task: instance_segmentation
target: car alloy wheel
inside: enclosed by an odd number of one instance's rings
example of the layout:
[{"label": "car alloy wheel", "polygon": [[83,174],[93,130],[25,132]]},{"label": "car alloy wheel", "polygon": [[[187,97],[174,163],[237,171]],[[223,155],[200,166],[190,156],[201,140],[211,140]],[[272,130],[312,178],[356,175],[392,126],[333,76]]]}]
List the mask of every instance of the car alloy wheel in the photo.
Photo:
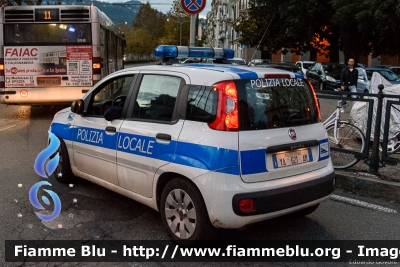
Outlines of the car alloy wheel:
[{"label": "car alloy wheel", "polygon": [[204,201],[200,192],[197,187],[185,178],[178,177],[169,181],[164,188],[160,200],[160,209],[161,217],[164,227],[167,231],[171,239],[178,241],[187,240],[191,241],[200,240],[208,240],[213,239],[216,233],[216,229],[211,224]]},{"label": "car alloy wheel", "polygon": [[167,222],[172,233],[174,233],[178,238],[182,239],[186,239],[190,238],[193,234],[196,228],[197,220],[196,212],[196,208],[193,201],[189,195],[185,191],[181,189],[174,189],[169,193],[165,203],[165,214]]}]

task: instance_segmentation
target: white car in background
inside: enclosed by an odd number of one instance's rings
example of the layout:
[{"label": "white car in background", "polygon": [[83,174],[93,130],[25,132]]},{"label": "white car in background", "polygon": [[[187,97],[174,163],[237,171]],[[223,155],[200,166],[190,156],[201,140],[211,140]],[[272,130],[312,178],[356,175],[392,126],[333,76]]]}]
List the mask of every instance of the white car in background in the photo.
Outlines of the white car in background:
[{"label": "white car in background", "polygon": [[237,65],[246,65],[246,61],[244,59],[240,58],[232,58],[227,60],[230,61],[232,64]]},{"label": "white car in background", "polygon": [[311,65],[315,63],[315,61],[297,61],[295,64],[300,67],[304,75],[306,75],[306,73],[308,69]]}]

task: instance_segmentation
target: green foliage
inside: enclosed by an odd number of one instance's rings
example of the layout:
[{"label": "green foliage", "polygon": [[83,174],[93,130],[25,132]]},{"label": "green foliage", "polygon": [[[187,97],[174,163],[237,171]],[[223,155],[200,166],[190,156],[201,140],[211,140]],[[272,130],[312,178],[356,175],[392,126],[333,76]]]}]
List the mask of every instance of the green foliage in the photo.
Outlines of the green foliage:
[{"label": "green foliage", "polygon": [[251,46],[256,46],[259,44],[262,46],[267,46],[270,51],[274,51],[280,45],[285,37],[284,30],[279,22],[280,18],[278,11],[279,6],[275,0],[249,0],[249,12],[239,21],[239,25],[234,26],[235,30],[241,30],[242,35],[239,41],[240,43]]},{"label": "green foliage", "polygon": [[167,14],[167,18],[165,26],[166,31],[161,43],[165,44],[176,45],[188,46],[190,37],[190,15],[183,11],[180,4],[180,1],[174,0],[173,4],[170,10]]},{"label": "green foliage", "polygon": [[[372,53],[376,55],[384,53],[393,55],[400,53],[400,0],[387,0],[383,1],[375,0],[283,0],[279,1],[267,0],[250,0],[248,13],[241,17],[239,23],[234,26],[235,31],[241,31],[240,43],[250,46],[257,46],[258,44],[272,52],[279,50],[283,47],[291,48],[291,52],[300,53],[311,50],[321,53],[326,51],[333,61],[338,61],[338,50],[342,49],[346,58],[353,57],[357,60],[359,55]],[[263,36],[269,23],[271,23],[264,37]]]},{"label": "green foliage", "polygon": [[400,53],[400,48],[398,44],[400,43],[400,1],[396,0],[377,1],[369,0],[365,0],[364,3],[363,9],[356,14],[356,18],[359,31],[363,33],[367,36],[367,44],[374,56],[385,54],[395,55]]},{"label": "green foliage", "polygon": [[140,7],[135,19],[131,27],[127,31],[125,35],[127,43],[126,52],[135,54],[140,56],[144,56],[151,55],[158,44],[160,44],[161,40],[165,33],[165,26],[166,16],[155,9],[152,8],[148,2]]}]

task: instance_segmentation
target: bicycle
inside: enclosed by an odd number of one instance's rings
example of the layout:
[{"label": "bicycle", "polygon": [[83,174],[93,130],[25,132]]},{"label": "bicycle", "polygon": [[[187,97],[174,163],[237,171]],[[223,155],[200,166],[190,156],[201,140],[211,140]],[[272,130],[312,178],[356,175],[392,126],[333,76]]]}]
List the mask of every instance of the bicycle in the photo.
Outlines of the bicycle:
[{"label": "bicycle", "polygon": [[[340,113],[343,112],[350,102],[342,100],[339,101],[336,109],[323,123],[327,131],[330,147],[344,149],[348,151],[359,152],[363,152],[365,145],[365,137],[362,131],[352,123],[349,121],[340,121]],[[353,154],[340,151],[335,151],[331,150],[330,154],[334,168],[339,169],[343,169],[351,167],[360,161]]]}]

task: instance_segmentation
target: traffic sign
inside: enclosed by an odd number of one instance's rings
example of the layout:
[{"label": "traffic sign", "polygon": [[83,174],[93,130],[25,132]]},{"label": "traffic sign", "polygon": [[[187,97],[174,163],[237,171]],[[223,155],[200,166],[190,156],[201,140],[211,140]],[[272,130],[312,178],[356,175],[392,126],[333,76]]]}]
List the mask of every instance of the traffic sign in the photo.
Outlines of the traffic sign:
[{"label": "traffic sign", "polygon": [[206,5],[206,0],[181,0],[181,5],[184,11],[190,14],[197,14],[201,12],[205,7]]}]

